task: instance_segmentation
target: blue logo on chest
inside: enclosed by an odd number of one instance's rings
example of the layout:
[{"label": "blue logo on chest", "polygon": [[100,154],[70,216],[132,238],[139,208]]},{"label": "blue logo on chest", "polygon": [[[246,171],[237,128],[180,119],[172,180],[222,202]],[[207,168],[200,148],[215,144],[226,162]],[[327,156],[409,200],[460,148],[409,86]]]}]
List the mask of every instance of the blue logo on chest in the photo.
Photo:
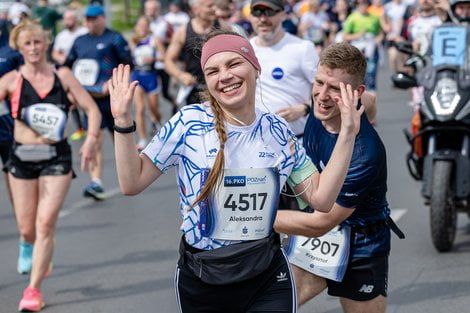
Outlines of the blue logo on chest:
[{"label": "blue logo on chest", "polygon": [[281,68],[277,67],[273,69],[271,74],[274,79],[279,80],[283,78],[284,74],[283,70]]}]

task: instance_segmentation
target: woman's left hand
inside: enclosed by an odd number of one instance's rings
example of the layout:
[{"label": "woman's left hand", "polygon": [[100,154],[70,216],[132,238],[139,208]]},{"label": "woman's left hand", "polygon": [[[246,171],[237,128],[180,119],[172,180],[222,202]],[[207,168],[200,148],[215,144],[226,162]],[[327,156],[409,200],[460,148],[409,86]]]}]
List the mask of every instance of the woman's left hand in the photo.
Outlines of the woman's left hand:
[{"label": "woman's left hand", "polygon": [[113,69],[112,79],[109,80],[108,84],[111,106],[111,111],[117,125],[123,127],[131,125],[133,120],[131,106],[134,93],[138,82],[134,81],[130,84],[130,66],[121,64],[118,67]]}]

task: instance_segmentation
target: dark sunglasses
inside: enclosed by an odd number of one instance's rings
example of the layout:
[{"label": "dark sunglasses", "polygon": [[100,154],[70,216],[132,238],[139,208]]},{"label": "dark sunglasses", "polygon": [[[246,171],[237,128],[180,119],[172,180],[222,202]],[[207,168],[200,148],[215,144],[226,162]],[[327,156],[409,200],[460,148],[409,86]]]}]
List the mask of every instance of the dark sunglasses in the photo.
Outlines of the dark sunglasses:
[{"label": "dark sunglasses", "polygon": [[251,14],[256,17],[260,17],[263,15],[270,17],[274,16],[280,12],[282,10],[264,9],[252,9]]}]

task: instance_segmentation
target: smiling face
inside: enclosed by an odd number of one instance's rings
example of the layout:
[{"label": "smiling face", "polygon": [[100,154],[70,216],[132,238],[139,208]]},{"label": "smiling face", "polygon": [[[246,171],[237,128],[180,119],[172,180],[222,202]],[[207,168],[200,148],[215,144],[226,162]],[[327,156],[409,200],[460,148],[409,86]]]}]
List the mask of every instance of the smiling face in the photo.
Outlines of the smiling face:
[{"label": "smiling face", "polygon": [[352,75],[348,74],[345,70],[337,68],[335,69],[331,69],[323,65],[319,65],[312,90],[314,102],[313,106],[315,117],[331,130],[338,130],[341,123],[341,119],[340,110],[337,103],[341,100],[340,82],[351,85],[355,89],[359,90],[359,96],[364,90],[364,85],[359,85]]},{"label": "smiling face", "polygon": [[256,79],[257,73],[254,67],[243,57],[237,53],[233,52],[220,52],[210,57],[205,64],[203,71],[209,92],[215,98],[222,108],[235,115],[239,113],[246,113],[254,110],[254,106]]},{"label": "smiling face", "polygon": [[44,61],[46,56],[45,53],[48,47],[48,43],[47,41],[46,34],[42,31],[38,29],[26,29],[18,34],[17,42],[17,46],[24,59],[28,63],[38,63]]}]

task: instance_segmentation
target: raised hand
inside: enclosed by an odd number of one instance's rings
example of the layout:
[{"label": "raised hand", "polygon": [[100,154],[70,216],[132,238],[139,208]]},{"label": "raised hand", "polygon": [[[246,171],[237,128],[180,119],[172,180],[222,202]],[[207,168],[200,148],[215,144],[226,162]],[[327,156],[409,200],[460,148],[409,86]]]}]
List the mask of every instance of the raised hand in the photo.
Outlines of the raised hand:
[{"label": "raised hand", "polygon": [[359,131],[360,127],[360,118],[364,110],[364,105],[357,109],[358,101],[358,91],[353,89],[350,84],[345,85],[343,82],[340,82],[341,97],[337,97],[334,99],[340,110],[341,114],[341,132],[345,132],[356,135]]},{"label": "raised hand", "polygon": [[[111,111],[115,121],[122,125],[129,126],[129,121],[132,121],[132,112],[131,108],[133,96],[138,82],[136,81],[130,83],[130,66],[121,64],[116,68],[114,68],[112,78],[108,82],[108,86],[110,97],[111,107]],[[119,123],[120,120],[123,124]]]}]

